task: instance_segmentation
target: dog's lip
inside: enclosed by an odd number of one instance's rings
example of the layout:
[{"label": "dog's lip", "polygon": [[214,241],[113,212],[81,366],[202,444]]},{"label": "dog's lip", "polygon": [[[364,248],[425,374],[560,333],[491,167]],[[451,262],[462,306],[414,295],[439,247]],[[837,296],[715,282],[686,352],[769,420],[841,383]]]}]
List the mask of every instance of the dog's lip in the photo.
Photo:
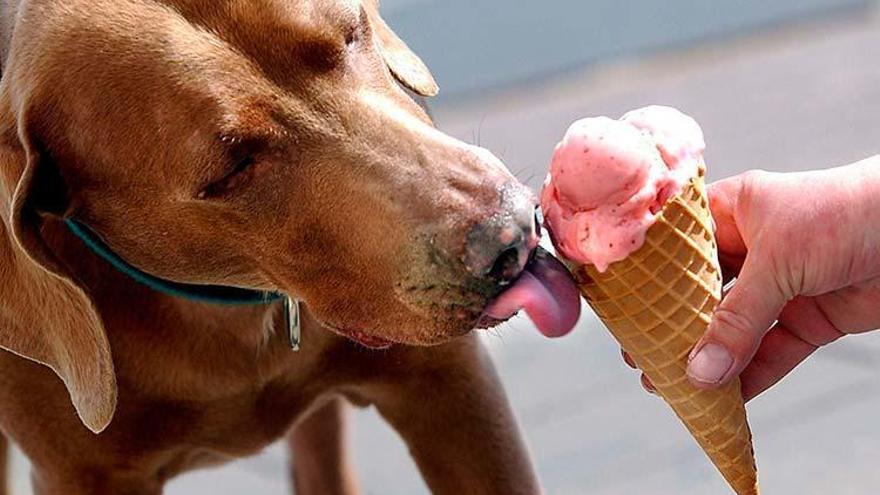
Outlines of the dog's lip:
[{"label": "dog's lip", "polygon": [[367,333],[363,331],[339,327],[332,325],[325,325],[330,329],[336,333],[364,347],[375,350],[385,350],[390,348],[397,343],[390,340]]},{"label": "dog's lip", "polygon": [[484,313],[479,319],[476,324],[475,329],[480,330],[484,330],[491,329],[499,325],[508,321],[516,315],[516,312],[505,318],[496,318],[488,315]]}]

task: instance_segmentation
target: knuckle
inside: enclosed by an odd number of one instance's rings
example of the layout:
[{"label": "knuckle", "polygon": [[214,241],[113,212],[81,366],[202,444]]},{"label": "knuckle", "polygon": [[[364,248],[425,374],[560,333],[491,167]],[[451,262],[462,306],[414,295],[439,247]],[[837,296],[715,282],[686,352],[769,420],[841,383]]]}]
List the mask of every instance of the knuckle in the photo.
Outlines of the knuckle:
[{"label": "knuckle", "polygon": [[772,173],[762,169],[753,169],[743,173],[740,177],[743,185],[746,189],[751,190],[760,187],[772,174]]},{"label": "knuckle", "polygon": [[771,257],[770,262],[774,275],[772,278],[774,284],[767,289],[772,289],[777,292],[776,297],[787,301],[804,291],[806,271],[806,257],[802,256],[794,256],[776,255]]},{"label": "knuckle", "polygon": [[740,176],[738,197],[740,202],[750,203],[757,198],[757,193],[765,182],[769,173],[763,170],[756,169],[745,172]]},{"label": "knuckle", "polygon": [[761,336],[755,324],[751,319],[737,311],[722,306],[718,307],[713,315],[713,333],[712,338],[721,342],[727,346],[731,351],[742,353],[747,352],[754,348],[760,340]]},{"label": "knuckle", "polygon": [[650,393],[655,394],[656,394],[656,389],[653,384],[647,377],[645,374],[642,374],[640,378],[641,384],[644,389]]},{"label": "knuckle", "polygon": [[768,176],[768,172],[761,170],[752,170],[742,174],[736,199],[737,209],[742,213],[755,213],[761,210],[761,200],[763,196],[761,192]]}]

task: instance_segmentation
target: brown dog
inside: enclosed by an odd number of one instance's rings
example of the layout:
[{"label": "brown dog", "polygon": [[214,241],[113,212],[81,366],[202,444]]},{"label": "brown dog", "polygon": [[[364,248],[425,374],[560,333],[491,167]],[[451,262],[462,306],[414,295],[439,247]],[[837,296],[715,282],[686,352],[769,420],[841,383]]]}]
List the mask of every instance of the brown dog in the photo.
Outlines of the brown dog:
[{"label": "brown dog", "polygon": [[[160,494],[165,480],[185,470],[254,453],[290,431],[296,462],[292,472],[299,494],[358,493],[345,451],[344,401],[375,406],[406,441],[432,491],[439,493],[538,493],[536,479],[491,362],[469,330],[486,321],[486,306],[525,269],[536,245],[532,195],[490,154],[435,131],[427,115],[394,81],[425,97],[438,90],[426,68],[380,18],[375,0],[0,0],[0,62],[0,348],[0,404],[0,429],[29,455],[36,494]],[[301,352],[289,350],[281,303],[228,307],[176,298],[139,284],[97,256],[66,227],[67,218],[89,226],[121,258],[156,277],[177,282],[282,292],[303,301]]]}]

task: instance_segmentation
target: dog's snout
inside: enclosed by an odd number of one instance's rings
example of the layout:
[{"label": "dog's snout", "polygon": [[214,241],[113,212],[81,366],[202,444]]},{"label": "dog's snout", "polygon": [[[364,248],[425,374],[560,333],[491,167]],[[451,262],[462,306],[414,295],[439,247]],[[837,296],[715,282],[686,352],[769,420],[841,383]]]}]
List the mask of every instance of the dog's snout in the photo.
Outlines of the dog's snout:
[{"label": "dog's snout", "polygon": [[502,186],[500,208],[496,213],[473,227],[468,236],[466,250],[466,263],[468,271],[473,275],[480,278],[489,278],[502,283],[507,283],[517,278],[524,269],[531,253],[538,244],[538,230],[533,197],[525,187],[515,183]]},{"label": "dog's snout", "polygon": [[493,264],[487,275],[491,278],[505,282],[513,280],[522,271],[521,260],[522,249],[519,245],[509,247],[500,254]]}]

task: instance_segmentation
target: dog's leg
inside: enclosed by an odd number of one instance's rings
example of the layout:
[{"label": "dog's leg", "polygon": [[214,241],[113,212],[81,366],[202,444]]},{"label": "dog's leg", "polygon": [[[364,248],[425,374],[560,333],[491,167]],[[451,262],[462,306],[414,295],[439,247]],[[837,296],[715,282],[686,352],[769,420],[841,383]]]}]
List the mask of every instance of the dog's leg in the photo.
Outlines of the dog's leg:
[{"label": "dog's leg", "polygon": [[532,464],[498,376],[488,354],[475,335],[470,335],[447,345],[431,348],[399,350],[389,355],[379,380],[366,385],[364,393],[405,440],[432,492],[437,495],[480,494],[533,495],[541,493]]},{"label": "dog's leg", "polygon": [[4,435],[0,432],[0,495],[7,495],[9,489],[8,482],[8,455],[9,445],[8,441]]},{"label": "dog's leg", "polygon": [[34,495],[161,495],[163,491],[162,483],[153,476],[132,475],[126,471],[125,467],[121,467],[119,473],[113,470],[89,469],[85,471],[64,472],[64,470],[44,470],[33,468],[31,474],[31,479]]},{"label": "dog's leg", "polygon": [[299,423],[290,435],[288,440],[292,456],[291,472],[296,495],[355,495],[361,493],[348,454],[348,405],[343,398],[334,398],[311,413]]}]

